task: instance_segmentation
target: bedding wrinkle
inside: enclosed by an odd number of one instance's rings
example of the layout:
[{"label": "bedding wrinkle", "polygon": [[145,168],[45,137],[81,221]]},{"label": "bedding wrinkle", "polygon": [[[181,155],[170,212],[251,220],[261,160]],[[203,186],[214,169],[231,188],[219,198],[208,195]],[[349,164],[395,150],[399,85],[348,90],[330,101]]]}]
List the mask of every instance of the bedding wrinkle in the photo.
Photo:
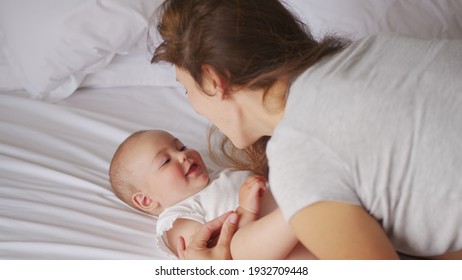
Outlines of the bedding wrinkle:
[{"label": "bedding wrinkle", "polygon": [[[111,157],[122,140],[135,131],[147,129],[167,130],[182,140],[188,146],[196,147],[203,156],[207,154],[206,137],[209,121],[194,112],[176,78],[172,65],[151,65],[149,57],[147,34],[152,13],[162,1],[126,0],[0,0],[0,259],[34,259],[66,260],[104,259],[149,260],[165,259],[164,255],[155,245],[157,219],[127,206],[112,193],[108,179],[108,170]],[[450,206],[461,202],[462,193],[442,191],[441,182],[449,177],[446,166],[457,167],[462,165],[445,147],[450,145],[462,148],[460,136],[461,124],[456,120],[433,124],[440,129],[454,132],[443,139],[440,135],[421,137],[428,132],[423,125],[433,115],[443,116],[462,110],[461,98],[453,98],[446,103],[440,103],[436,112],[413,112],[414,135],[404,136],[411,126],[405,127],[395,135],[396,142],[379,155],[366,152],[380,143],[365,137],[351,140],[349,150],[359,149],[369,157],[348,162],[333,142],[321,137],[300,140],[289,152],[297,156],[301,154],[309,162],[323,153],[341,170],[341,179],[315,177],[324,186],[341,185],[347,193],[355,184],[361,187],[365,197],[347,196],[348,202],[366,204],[371,201],[378,210],[382,200],[399,194],[403,209],[413,203],[405,194],[391,191],[382,196],[369,194],[363,190],[377,183],[390,182],[389,177],[415,172],[408,167],[414,162],[423,161],[429,166],[420,172],[427,174],[434,188],[423,195],[444,197],[448,203],[441,216],[449,219],[458,215]],[[393,0],[387,1],[345,0],[285,0],[319,39],[329,32],[355,40],[379,32],[396,32],[421,38],[462,39],[462,4],[460,0]],[[338,91],[342,93],[334,98],[339,106],[348,110],[329,115],[329,101],[316,108],[302,108],[311,111],[309,118],[294,120],[304,122],[321,115],[326,117],[319,120],[330,135],[367,132],[384,138],[389,134],[372,119],[366,119],[363,114],[356,119],[348,117],[360,110],[361,96],[356,96],[362,89],[356,79],[369,79],[367,85],[379,89],[413,85],[412,92],[434,86],[439,95],[444,95],[445,83],[435,79],[436,74],[462,72],[457,59],[438,67],[437,72],[423,71],[398,78],[393,75],[374,85],[372,80],[380,80],[376,65],[359,69],[359,54],[350,52],[348,57],[312,81],[306,95],[310,102],[322,102],[323,96],[314,94],[326,90],[328,95]],[[462,222],[449,225],[436,218],[429,227],[421,226],[411,233],[420,238],[422,232],[438,229],[438,234],[425,239],[429,247],[439,247],[437,238],[445,236],[444,228],[456,230]],[[298,165],[297,161],[282,156],[280,166],[282,183],[294,177],[285,165]],[[415,213],[435,213],[438,205],[428,203],[412,208]],[[436,101],[415,95],[409,103],[426,108]],[[399,227],[407,230],[419,222],[412,216],[412,221],[387,228],[387,233],[394,234]],[[395,179],[392,183],[402,185],[418,184],[413,177]],[[309,171],[336,172],[316,162]],[[397,126],[404,125],[400,114],[391,115],[390,122]],[[429,158],[419,156],[435,143],[439,144]],[[438,55],[426,57],[424,63],[429,67],[440,59]],[[221,169],[205,156],[204,161],[211,172]],[[440,51],[451,52],[451,57],[461,57],[462,48]],[[416,49],[411,45],[401,45],[410,57]],[[411,147],[399,155],[399,140]],[[324,197],[306,192],[311,203]],[[462,84],[452,80],[457,94],[462,93]],[[149,47],[161,43],[156,32]],[[372,178],[364,175],[371,169],[379,176]],[[416,62],[397,61],[403,63],[401,70]],[[300,176],[312,176],[306,169],[300,170]],[[381,108],[382,117],[393,108]],[[450,183],[462,186],[462,177]],[[394,205],[389,211],[400,211],[400,205]],[[455,239],[451,246],[459,246],[462,242]],[[329,79],[344,72],[340,80]],[[350,119],[352,126],[344,125],[342,121]],[[290,200],[288,205],[296,207],[296,201]],[[370,111],[378,110],[377,101]],[[300,148],[312,144],[306,152]],[[296,192],[296,186],[291,185],[290,192]],[[317,133],[316,128],[310,127],[310,133]],[[334,199],[340,200],[339,196],[330,192]],[[400,236],[396,245],[402,245]],[[350,100],[341,98],[354,95]],[[358,123],[368,124],[361,128]],[[403,165],[395,164],[403,160]]]},{"label": "bedding wrinkle", "polygon": [[[0,259],[161,259],[165,258],[155,245],[156,219],[121,204],[111,191],[108,179],[108,170],[110,158],[121,141],[134,131],[151,128],[170,130],[175,129],[186,144],[199,147],[205,155],[205,133],[208,122],[195,114],[178,88],[132,87],[133,88],[81,89],[68,99],[55,104],[51,104],[12,94],[0,94],[0,228],[5,229],[0,232]],[[175,118],[170,117],[175,111]]]}]

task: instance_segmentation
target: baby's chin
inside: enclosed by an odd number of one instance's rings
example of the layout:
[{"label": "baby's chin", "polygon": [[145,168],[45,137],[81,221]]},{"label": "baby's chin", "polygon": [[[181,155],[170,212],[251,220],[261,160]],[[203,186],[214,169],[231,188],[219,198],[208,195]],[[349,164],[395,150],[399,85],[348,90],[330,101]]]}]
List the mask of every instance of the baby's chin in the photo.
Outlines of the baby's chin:
[{"label": "baby's chin", "polygon": [[206,188],[209,184],[211,180],[207,172],[200,174],[196,177],[194,179],[195,182],[193,187],[196,191],[196,193],[201,191]]},{"label": "baby's chin", "polygon": [[209,185],[210,181],[210,175],[209,177],[208,173],[206,173],[201,176],[204,176],[204,186],[201,188],[203,189],[207,187]]}]

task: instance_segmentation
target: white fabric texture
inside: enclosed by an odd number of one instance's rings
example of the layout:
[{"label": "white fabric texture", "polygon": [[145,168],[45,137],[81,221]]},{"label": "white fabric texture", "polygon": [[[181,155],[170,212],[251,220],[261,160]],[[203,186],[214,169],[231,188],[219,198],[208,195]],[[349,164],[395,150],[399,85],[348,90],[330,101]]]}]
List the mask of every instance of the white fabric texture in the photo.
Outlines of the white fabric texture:
[{"label": "white fabric texture", "polygon": [[287,0],[286,2],[300,17],[308,25],[315,35],[319,37],[327,33],[331,33],[356,39],[379,32],[392,32],[415,36],[421,38],[462,38],[462,2],[458,0],[388,0],[384,1],[376,0],[322,0]]},{"label": "white fabric texture", "polygon": [[[149,53],[147,49],[147,36],[148,22],[161,0],[41,0],[1,0],[0,5],[0,45],[8,60],[15,77],[27,91],[20,94],[51,102],[61,100],[71,95],[79,86],[100,87],[141,85],[170,86],[176,85],[171,69],[164,65],[150,65]],[[357,0],[286,0],[287,4],[307,23],[317,37],[327,33],[334,33],[354,39],[378,32],[396,32],[426,38],[462,38],[462,3],[458,0],[395,0],[379,1]],[[6,89],[12,89],[11,79],[5,79],[9,84]],[[143,57],[136,57],[132,54],[143,52]],[[155,46],[158,38],[153,31]]]},{"label": "white fabric texture", "polygon": [[121,142],[133,132],[143,129],[160,129],[169,131],[189,146],[195,148],[201,153],[211,173],[219,169],[207,158],[206,137],[208,122],[193,111],[183,91],[177,88],[133,87],[132,88],[92,89],[80,89],[66,100],[53,104],[22,97],[15,93],[0,95],[0,259],[165,259],[164,255],[155,247],[156,219],[129,207],[114,195],[108,182],[108,167],[113,154]]},{"label": "white fabric texture", "polygon": [[88,73],[96,72],[108,65],[116,54],[125,54],[140,45],[145,48],[147,39],[148,22],[160,0],[151,1],[143,0],[130,1],[118,0],[48,0],[44,1],[24,0],[5,0],[0,3],[0,28],[3,34],[2,43],[2,48],[14,72],[32,98],[42,99],[53,102],[67,97],[75,91]]},{"label": "white fabric texture", "polygon": [[177,87],[181,87],[181,85],[176,79],[176,74],[174,69],[171,65],[163,64],[151,64],[147,47],[133,50],[129,53],[125,55],[116,55],[109,65],[97,72],[93,73],[87,75],[80,85],[81,87],[98,88],[122,87],[133,86],[164,86],[169,87],[173,86]]},{"label": "white fabric texture", "polygon": [[426,41],[404,37],[382,34],[358,41],[345,50],[309,69],[295,81],[290,90],[284,118],[276,129],[267,149],[270,166],[270,182],[274,196],[284,215],[288,219],[301,209],[319,201],[341,201],[362,206],[380,222],[396,249],[402,253],[418,256],[429,256],[462,249],[462,174],[462,63],[462,40],[442,40]]},{"label": "white fabric texture", "polygon": [[170,258],[177,259],[176,255],[168,248],[167,241],[166,232],[172,228],[174,222],[178,219],[189,219],[203,224],[216,218],[229,211],[234,211],[239,205],[239,191],[241,186],[251,173],[247,171],[239,171],[230,169],[226,169],[218,174],[212,174],[210,184],[200,192],[182,201],[175,205],[165,209],[159,217],[157,224],[157,244],[161,250]]},{"label": "white fabric texture", "polygon": [[23,88],[19,80],[15,76],[2,51],[0,51],[0,93],[4,91],[7,91],[20,90]]},{"label": "white fabric texture", "polygon": [[[156,248],[154,240],[156,220],[125,205],[110,190],[107,174],[110,159],[117,146],[131,133],[139,129],[164,129],[173,133],[188,145],[199,149],[211,171],[219,169],[207,159],[205,145],[208,122],[193,111],[183,91],[175,80],[173,70],[167,65],[151,66],[144,33],[150,12],[148,7],[154,7],[159,0],[0,0],[0,148],[0,259],[162,259],[166,256]],[[286,0],[309,25],[315,34],[330,32],[357,38],[379,31],[391,31],[431,38],[462,38],[461,14],[462,2],[457,0],[390,0],[386,1],[354,0]],[[57,102],[49,104],[27,98]]]}]

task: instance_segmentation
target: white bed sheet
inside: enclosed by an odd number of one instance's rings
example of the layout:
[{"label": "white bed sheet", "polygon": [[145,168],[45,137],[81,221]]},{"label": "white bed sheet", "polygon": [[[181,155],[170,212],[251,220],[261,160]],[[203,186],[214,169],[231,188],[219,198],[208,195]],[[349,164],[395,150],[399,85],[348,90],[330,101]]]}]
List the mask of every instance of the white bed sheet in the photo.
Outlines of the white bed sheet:
[{"label": "white bed sheet", "polygon": [[196,147],[205,154],[207,121],[198,116],[191,108],[181,88],[134,87],[130,88],[96,89],[80,89],[69,98],[57,104],[51,104],[29,99],[12,94],[0,94],[0,259],[158,259],[163,257],[154,246],[155,218],[137,212],[119,201],[110,190],[107,173],[110,160],[116,148],[123,139],[136,130],[156,128],[169,130],[191,147]]},{"label": "white bed sheet", "polygon": [[[110,188],[107,174],[110,160],[116,148],[123,139],[136,130],[156,128],[169,130],[188,145],[200,149],[211,169],[217,169],[207,159],[205,150],[208,122],[192,110],[181,87],[177,87],[170,70],[150,68],[144,50],[133,57],[129,55],[117,57],[105,68],[88,74],[81,85],[94,88],[80,88],[68,98],[53,104],[26,98],[34,96],[22,89],[25,82],[15,75],[0,51],[0,259],[161,259],[164,255],[156,250],[154,242],[155,222],[154,218],[130,208],[116,198]],[[396,32],[427,38],[462,38],[462,3],[458,0],[348,0],[286,0],[318,36],[327,32],[348,36],[354,39],[376,32]],[[29,34],[17,34],[14,24],[23,23],[26,31],[30,30],[26,17],[9,14],[4,19],[10,19],[13,23],[5,25],[14,37],[30,38]],[[7,36],[0,39],[0,45],[9,41]],[[65,7],[71,2],[57,1]],[[24,47],[29,55],[29,40]],[[33,15],[41,16],[35,9]]]}]

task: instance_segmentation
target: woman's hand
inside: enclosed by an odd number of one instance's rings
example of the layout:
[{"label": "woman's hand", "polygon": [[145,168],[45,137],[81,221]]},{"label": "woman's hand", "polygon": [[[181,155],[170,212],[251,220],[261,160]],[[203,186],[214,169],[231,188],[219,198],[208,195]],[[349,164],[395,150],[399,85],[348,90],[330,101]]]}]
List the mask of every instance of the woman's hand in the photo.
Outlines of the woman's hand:
[{"label": "woman's hand", "polygon": [[185,240],[181,237],[179,238],[177,248],[180,259],[223,260],[228,260],[232,259],[230,248],[231,240],[237,229],[238,221],[238,215],[233,212],[229,212],[201,226],[191,237],[188,247],[186,249]]}]

